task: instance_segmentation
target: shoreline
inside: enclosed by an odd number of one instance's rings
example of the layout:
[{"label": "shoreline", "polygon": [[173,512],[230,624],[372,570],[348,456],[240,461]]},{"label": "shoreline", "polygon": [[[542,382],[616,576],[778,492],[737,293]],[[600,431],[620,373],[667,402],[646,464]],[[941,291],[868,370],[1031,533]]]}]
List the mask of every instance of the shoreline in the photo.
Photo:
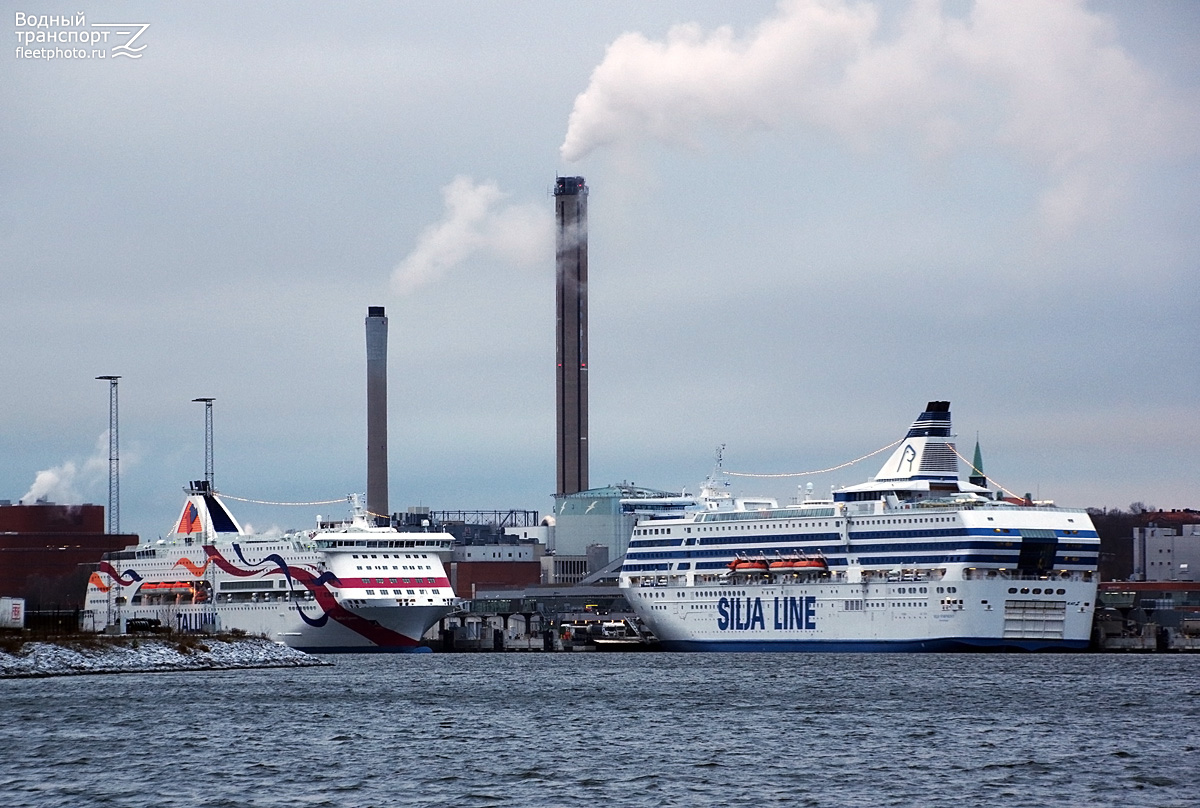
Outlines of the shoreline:
[{"label": "shoreline", "polygon": [[33,640],[25,637],[0,638],[0,679],[33,678],[104,674],[329,666],[333,663],[263,638],[231,635],[179,635],[171,637],[135,635],[72,635]]}]

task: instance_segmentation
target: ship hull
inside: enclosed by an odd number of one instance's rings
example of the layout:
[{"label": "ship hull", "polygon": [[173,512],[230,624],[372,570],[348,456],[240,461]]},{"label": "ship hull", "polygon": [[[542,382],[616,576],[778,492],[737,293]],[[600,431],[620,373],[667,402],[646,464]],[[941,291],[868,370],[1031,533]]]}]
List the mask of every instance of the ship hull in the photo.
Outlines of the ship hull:
[{"label": "ship hull", "polygon": [[628,598],[667,651],[822,652],[1069,651],[1085,650],[1089,644],[1096,584],[1085,580],[1029,581],[995,579],[985,580],[875,582],[786,584],[763,582],[744,582],[688,586],[644,587],[629,590]]},{"label": "ship hull", "polygon": [[663,650],[681,652],[751,652],[834,653],[944,653],[967,652],[1075,652],[1088,650],[1088,640],[1037,641],[1012,641],[983,637],[961,637],[912,640],[853,640],[701,641],[669,641],[661,643]]},{"label": "ship hull", "polygon": [[162,605],[127,608],[123,614],[126,625],[140,621],[182,632],[243,632],[264,637],[308,653],[421,652],[429,649],[421,644],[423,634],[452,610],[442,606],[400,606],[366,607],[334,615],[325,612],[311,600],[279,603],[261,603]]}]

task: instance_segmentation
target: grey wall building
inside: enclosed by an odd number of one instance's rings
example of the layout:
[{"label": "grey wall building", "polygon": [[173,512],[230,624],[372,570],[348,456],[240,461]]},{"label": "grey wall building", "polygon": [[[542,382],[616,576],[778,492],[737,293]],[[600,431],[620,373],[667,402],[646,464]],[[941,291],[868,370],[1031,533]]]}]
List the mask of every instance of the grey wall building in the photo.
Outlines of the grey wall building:
[{"label": "grey wall building", "polygon": [[666,498],[677,498],[681,495],[643,488],[624,483],[555,496],[554,550],[557,554],[586,557],[593,545],[605,545],[609,551],[608,558],[614,560],[624,555],[634,526],[639,520],[647,516],[645,510],[637,507],[638,500],[657,501]]},{"label": "grey wall building", "polygon": [[1133,529],[1133,580],[1151,582],[1176,581],[1197,581],[1200,570],[1200,524],[1181,525],[1179,529],[1154,526]]}]

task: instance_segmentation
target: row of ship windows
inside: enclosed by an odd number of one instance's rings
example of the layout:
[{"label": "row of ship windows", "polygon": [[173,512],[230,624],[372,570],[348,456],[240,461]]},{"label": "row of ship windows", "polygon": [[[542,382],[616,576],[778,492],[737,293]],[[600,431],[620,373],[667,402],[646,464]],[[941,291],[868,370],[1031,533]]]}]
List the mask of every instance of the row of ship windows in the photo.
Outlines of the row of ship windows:
[{"label": "row of ship windows", "polygon": [[[400,570],[398,569],[411,570],[422,569],[427,570],[431,569],[431,565],[400,565],[402,566],[392,565],[391,570]],[[365,570],[387,570],[389,566],[371,565],[366,565]],[[363,570],[364,566],[360,565],[356,566],[356,570]]]},{"label": "row of ship windows", "polygon": [[[406,590],[396,589],[392,589],[392,595],[401,595],[406,593],[409,595],[414,595],[418,593],[411,589]],[[367,589],[365,594],[373,596],[376,595],[376,590],[371,589]],[[385,596],[389,594],[387,589],[379,590],[379,594]],[[426,589],[421,589],[419,593],[423,595],[427,594]]]},{"label": "row of ship windows", "polygon": [[[930,549],[946,546],[950,542],[956,547],[974,548],[999,547],[1015,548],[1023,544],[1019,537],[992,539],[959,528],[951,529],[904,531],[900,530],[859,531],[849,534],[850,541],[856,544],[859,551],[898,549],[907,550]],[[697,545],[714,545],[725,547],[732,543],[730,538],[723,537],[701,538],[690,537],[678,539],[654,539],[632,540],[629,544],[630,550],[653,547],[688,547]],[[836,533],[805,535],[796,534],[748,534],[735,538],[738,544],[755,544],[775,542],[802,541],[810,542],[823,540],[838,541],[842,537]],[[1077,551],[1091,549],[1092,545],[1059,539],[1057,546],[1060,551]],[[872,545],[865,542],[905,538],[926,540],[920,543],[891,543]]]},{"label": "row of ship windows", "polygon": [[[1011,587],[1007,590],[1009,594],[1015,594],[1019,592],[1022,594],[1043,594],[1043,588],[1035,588],[1031,589],[1027,587],[1021,588]],[[1049,588],[1045,588],[1044,594],[1053,594],[1064,595],[1066,594],[1066,590],[1062,588],[1056,590]]]},{"label": "row of ship windows", "polygon": [[[735,596],[739,594],[726,591],[701,590],[690,593],[692,597],[703,598],[711,598]],[[895,590],[895,594],[924,594],[928,593],[928,588],[923,586],[921,587],[900,587]],[[957,589],[954,585],[946,587],[940,586],[935,589],[937,593],[942,594],[947,592],[952,593],[956,593]],[[655,597],[662,597],[662,593],[656,593]],[[1041,589],[1036,591],[1040,593]]]},{"label": "row of ship windows", "polygon": [[[983,554],[974,551],[990,550],[994,552],[1013,554],[1021,547],[1017,542],[1001,541],[933,541],[929,542],[886,543],[870,544],[861,542],[850,545],[846,552],[857,553],[935,553],[956,550],[955,556],[984,558]],[[730,549],[702,550],[668,550],[644,551],[639,548],[630,550],[626,557],[631,560],[729,557]],[[1068,554],[1072,551],[1089,551],[1088,561],[1094,560],[1090,552],[1097,548],[1061,544],[1053,548],[1063,558],[1065,563],[1084,563],[1084,556]],[[759,552],[780,554],[794,552],[796,548],[776,547],[765,548]],[[740,543],[744,545],[772,542],[774,537],[746,538]],[[838,552],[838,548],[814,547],[808,546],[801,549],[811,552]],[[1003,560],[1007,555],[996,555]]]},{"label": "row of ship windows", "polygon": [[[736,590],[734,591],[711,592],[705,593],[693,593],[693,596],[726,597],[740,597],[748,595],[745,590]],[[643,598],[665,598],[666,592],[637,592],[636,595]]]},{"label": "row of ship windows", "polygon": [[[424,583],[431,584],[435,584],[436,580],[433,578],[424,579],[424,578],[416,582],[419,584]],[[403,578],[400,582],[406,585],[412,584],[414,582],[408,578]],[[395,586],[398,582],[396,578],[389,578],[388,583]],[[383,585],[385,580],[381,578],[379,579],[374,579],[376,585]],[[370,579],[363,579],[364,584],[370,584]]]},{"label": "row of ship windows", "polygon": [[[884,608],[924,608],[930,604],[926,601],[866,601],[855,599],[842,601],[844,611],[863,611],[867,609]],[[711,608],[711,604],[690,604],[687,608],[691,610],[707,610]],[[667,610],[667,604],[651,606],[650,608],[661,610]],[[826,607],[826,603],[819,601],[814,606],[821,608]],[[948,603],[942,605],[952,605]]]},{"label": "row of ship windows", "polygon": [[[950,522],[957,521],[951,517],[910,517],[906,518],[897,518],[855,519],[855,524],[916,524]],[[789,522],[770,526],[777,528],[795,529],[800,528],[807,529],[819,527],[829,527],[831,522],[823,521],[822,522],[800,523]],[[643,528],[634,530],[633,535],[638,536],[661,535],[671,535],[672,528]],[[740,525],[717,525],[696,528],[697,532],[744,530],[746,526]],[[841,520],[834,520],[833,526],[841,527]],[[684,532],[691,533],[693,528],[687,527]]]},{"label": "row of ship windows", "polygon": [[[801,523],[792,523],[772,525],[770,527],[791,529],[804,528],[827,527],[831,524],[826,520],[825,522]],[[672,535],[672,528],[640,528],[633,531],[633,536]],[[715,525],[717,526],[696,527],[697,532],[704,532],[746,530],[746,525]],[[684,532],[691,533],[693,528],[687,527]],[[840,527],[840,520],[833,525]]]},{"label": "row of ship windows", "polygon": [[[382,554],[382,557],[378,554],[369,554],[371,555],[365,554],[352,554],[352,559],[361,559],[365,560],[369,558],[374,559],[381,557],[387,559],[393,558],[398,560],[403,557],[399,554],[392,555],[386,554]],[[404,554],[403,558],[413,559],[414,558],[428,558],[427,554]]]}]

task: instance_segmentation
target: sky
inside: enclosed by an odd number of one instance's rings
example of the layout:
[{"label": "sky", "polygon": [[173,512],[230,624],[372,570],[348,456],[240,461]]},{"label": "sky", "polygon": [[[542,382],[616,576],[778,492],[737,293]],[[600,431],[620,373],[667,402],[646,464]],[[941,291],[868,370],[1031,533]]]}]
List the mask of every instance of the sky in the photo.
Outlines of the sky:
[{"label": "sky", "polygon": [[[63,4],[6,3],[10,42],[0,64],[0,500],[107,503],[109,387],[94,377],[119,374],[120,530],[152,537],[166,533],[182,505],[182,485],[204,476],[204,410],[193,398],[214,397],[214,482],[251,530],[303,527],[344,507],[256,504],[328,502],[365,490],[365,318],[368,306],[385,306],[389,320],[390,507],[551,510],[555,485],[553,181],[557,175],[586,176],[589,192],[590,482],[695,491],[722,445],[724,469],[754,475],[793,475],[838,466],[896,441],[929,400],[950,400],[961,453],[981,443],[987,475],[1008,490],[1073,507],[1200,507],[1200,5],[1193,2],[865,2],[331,3],[95,3],[59,20]],[[819,494],[875,475],[886,454],[822,475],[732,478],[734,492],[790,499],[808,481]],[[39,33],[111,34],[78,57],[48,58]]]}]

